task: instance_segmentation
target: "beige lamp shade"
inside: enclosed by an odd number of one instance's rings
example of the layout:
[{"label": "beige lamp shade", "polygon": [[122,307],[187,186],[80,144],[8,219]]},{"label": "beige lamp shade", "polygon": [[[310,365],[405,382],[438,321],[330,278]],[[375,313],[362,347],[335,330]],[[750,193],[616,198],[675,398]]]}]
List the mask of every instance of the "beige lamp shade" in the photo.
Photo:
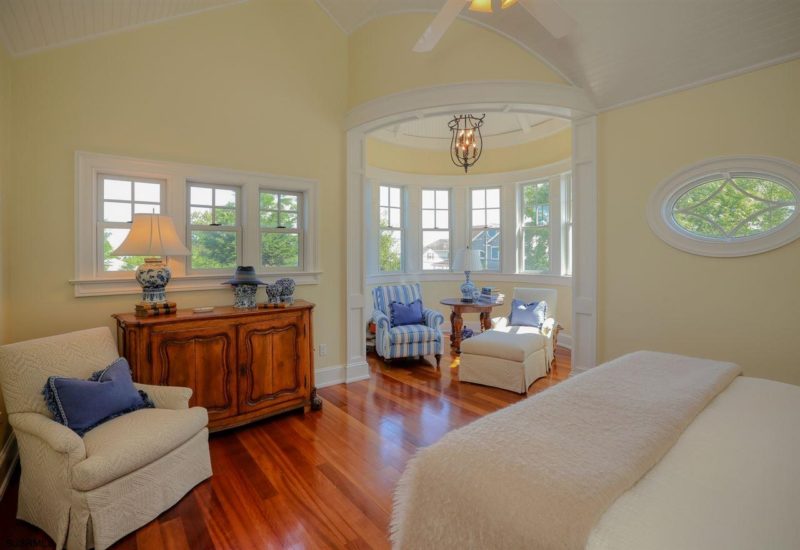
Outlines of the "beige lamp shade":
[{"label": "beige lamp shade", "polygon": [[135,214],[130,232],[120,246],[111,253],[116,256],[145,256],[149,257],[164,256],[183,256],[191,254],[178,237],[173,221],[169,216],[157,214]]},{"label": "beige lamp shade", "polygon": [[456,271],[483,271],[483,263],[481,259],[479,251],[468,248],[457,251],[454,261],[453,269]]}]

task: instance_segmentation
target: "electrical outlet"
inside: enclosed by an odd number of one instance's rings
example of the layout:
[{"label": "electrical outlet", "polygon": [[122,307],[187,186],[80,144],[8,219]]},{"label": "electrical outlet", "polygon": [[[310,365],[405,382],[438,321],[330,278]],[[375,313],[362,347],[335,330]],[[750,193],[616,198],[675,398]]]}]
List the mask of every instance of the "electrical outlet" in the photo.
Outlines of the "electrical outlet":
[{"label": "electrical outlet", "polygon": [[319,353],[320,357],[323,357],[327,355],[327,344],[320,344],[319,347]]}]

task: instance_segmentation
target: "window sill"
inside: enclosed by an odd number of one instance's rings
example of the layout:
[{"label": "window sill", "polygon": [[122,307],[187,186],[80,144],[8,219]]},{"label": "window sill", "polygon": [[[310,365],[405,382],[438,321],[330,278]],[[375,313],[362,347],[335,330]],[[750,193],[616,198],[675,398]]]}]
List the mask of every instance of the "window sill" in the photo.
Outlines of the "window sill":
[{"label": "window sill", "polygon": [[[120,279],[106,279],[70,280],[69,282],[74,288],[74,297],[81,297],[140,294],[142,290],[140,285],[135,281],[131,272],[130,278]],[[178,292],[217,290],[223,288],[224,282],[231,278],[232,273],[225,274],[173,277],[167,287],[167,293]],[[258,273],[257,277],[268,282],[285,277],[289,277],[295,280],[296,285],[310,285],[319,284],[319,279],[322,272],[282,272],[278,273]]]},{"label": "window sill", "polygon": [[[572,286],[572,277],[552,274],[520,273],[515,274],[492,272],[472,272],[471,278],[478,287],[484,282],[498,282],[531,283],[555,286]],[[397,273],[374,275],[367,275],[366,280],[366,285],[375,285],[401,283],[463,281],[465,277],[463,272],[443,272],[437,273],[428,272],[420,273]]]}]

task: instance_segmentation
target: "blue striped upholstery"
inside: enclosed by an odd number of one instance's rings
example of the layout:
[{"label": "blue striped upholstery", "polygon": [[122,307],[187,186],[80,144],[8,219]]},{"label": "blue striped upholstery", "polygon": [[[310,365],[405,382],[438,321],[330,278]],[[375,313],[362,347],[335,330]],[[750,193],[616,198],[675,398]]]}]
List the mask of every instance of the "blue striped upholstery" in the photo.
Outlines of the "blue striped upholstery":
[{"label": "blue striped upholstery", "polygon": [[395,301],[407,304],[417,299],[422,299],[421,292],[419,284],[406,285],[378,286],[372,290],[374,306],[373,319],[376,325],[376,351],[382,357],[389,359],[404,357],[422,356],[431,354],[441,355],[443,347],[440,326],[444,321],[443,315],[437,311],[427,308],[423,310],[424,325],[410,325],[391,327],[390,318],[390,304]]}]

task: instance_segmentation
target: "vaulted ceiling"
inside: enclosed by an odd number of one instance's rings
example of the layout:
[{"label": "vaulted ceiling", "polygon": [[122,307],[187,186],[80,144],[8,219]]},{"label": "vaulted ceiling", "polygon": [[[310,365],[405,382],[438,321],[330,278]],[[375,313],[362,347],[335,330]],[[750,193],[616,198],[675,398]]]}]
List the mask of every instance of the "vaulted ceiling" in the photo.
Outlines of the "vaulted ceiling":
[{"label": "vaulted ceiling", "polygon": [[[554,39],[520,4],[489,14],[476,13],[463,9],[460,17],[488,27],[510,38],[541,58],[574,85],[584,88],[593,98],[597,106],[604,109],[734,74],[800,56],[800,0],[557,0],[577,24],[575,30],[564,38]],[[374,18],[401,12],[418,11],[436,13],[446,0],[316,0],[345,31],[350,33]],[[412,48],[414,42],[397,46]]]},{"label": "vaulted ceiling", "polygon": [[[573,32],[560,39],[553,38],[520,4],[488,15],[463,10],[460,17],[492,29],[516,42],[542,59],[571,83],[586,90],[599,108],[605,109],[735,74],[800,56],[800,0],[556,0],[577,23]],[[18,55],[247,0],[0,0],[0,40],[10,53]],[[375,18],[391,14],[414,11],[435,14],[446,0],[315,0],[347,34]],[[407,44],[398,44],[398,48],[412,48],[416,37]]]}]

